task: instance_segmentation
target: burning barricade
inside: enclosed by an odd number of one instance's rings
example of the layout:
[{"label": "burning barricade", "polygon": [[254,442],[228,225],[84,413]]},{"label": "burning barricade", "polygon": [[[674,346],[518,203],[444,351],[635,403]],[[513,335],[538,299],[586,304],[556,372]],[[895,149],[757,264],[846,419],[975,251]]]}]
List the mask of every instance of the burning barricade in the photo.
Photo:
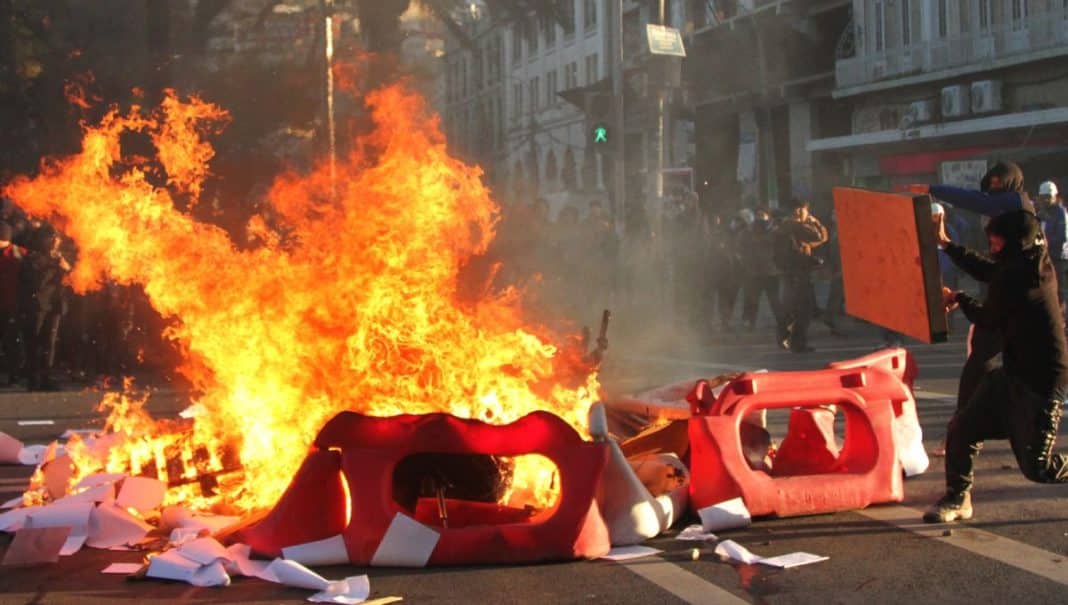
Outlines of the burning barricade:
[{"label": "burning barricade", "polygon": [[[40,463],[25,496],[0,518],[0,530],[17,532],[9,552],[43,560],[88,547],[143,550],[148,553],[147,576],[223,586],[236,574],[317,589],[314,600],[358,603],[368,595],[364,575],[330,582],[300,564],[427,565],[530,562],[600,557],[614,545],[632,545],[665,532],[689,511],[698,512],[710,532],[753,514],[799,514],[901,499],[898,440],[918,438],[918,424],[895,420],[916,412],[902,377],[872,361],[810,375],[752,374],[684,385],[636,403],[666,421],[629,440],[613,439],[594,367],[605,346],[605,325],[592,358],[571,349],[525,318],[514,289],[466,300],[458,285],[462,270],[488,248],[498,214],[477,170],[454,159],[419,97],[396,85],[372,92],[365,98],[374,126],[335,168],[324,164],[307,174],[278,177],[268,196],[281,230],[254,216],[247,229],[258,245],[240,248],[222,228],[192,218],[213,151],[203,137],[226,120],[225,112],[211,104],[169,93],[155,113],[110,111],[97,125],[86,125],[81,153],[44,164],[38,177],[13,180],[3,191],[28,212],[52,221],[76,242],[80,255],[69,284],[81,293],[108,281],[141,286],[185,357],[182,371],[192,387],[196,413],[189,418],[157,420],[144,411],[146,396],[127,391],[104,398],[105,430],[41,450],[18,447],[14,458]],[[777,462],[761,423],[761,409],[798,405],[836,406],[862,431],[815,469],[849,492],[861,473],[869,490],[859,497],[822,499],[819,507],[766,505]],[[123,154],[124,136],[148,137],[159,151],[154,161]],[[795,399],[789,385],[838,381]],[[793,489],[813,494],[804,477],[786,478],[786,500]]]}]

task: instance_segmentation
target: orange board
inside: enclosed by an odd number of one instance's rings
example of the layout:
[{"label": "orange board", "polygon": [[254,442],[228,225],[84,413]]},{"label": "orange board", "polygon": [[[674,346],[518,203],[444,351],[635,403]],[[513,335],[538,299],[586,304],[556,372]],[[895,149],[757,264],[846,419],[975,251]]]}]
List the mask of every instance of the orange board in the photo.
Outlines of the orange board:
[{"label": "orange board", "polygon": [[847,313],[851,315],[928,343],[944,341],[948,331],[946,317],[941,300],[941,284],[936,243],[931,221],[931,201],[928,195],[914,196],[876,192],[849,188],[834,188],[834,197]]}]

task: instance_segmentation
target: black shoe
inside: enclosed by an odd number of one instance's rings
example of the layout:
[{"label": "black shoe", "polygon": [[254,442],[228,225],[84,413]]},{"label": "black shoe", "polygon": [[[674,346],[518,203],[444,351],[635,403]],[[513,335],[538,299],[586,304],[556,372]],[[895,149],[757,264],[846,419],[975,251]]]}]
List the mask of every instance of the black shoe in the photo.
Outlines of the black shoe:
[{"label": "black shoe", "polygon": [[924,523],[947,523],[959,520],[968,520],[972,518],[974,513],[969,492],[961,494],[948,493],[924,513],[923,519]]}]

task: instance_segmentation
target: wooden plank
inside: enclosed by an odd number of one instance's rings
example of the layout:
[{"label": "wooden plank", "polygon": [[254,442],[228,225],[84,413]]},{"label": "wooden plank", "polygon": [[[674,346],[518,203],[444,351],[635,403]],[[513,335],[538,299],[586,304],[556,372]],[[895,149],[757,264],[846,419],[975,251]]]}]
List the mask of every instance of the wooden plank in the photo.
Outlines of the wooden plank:
[{"label": "wooden plank", "polygon": [[847,313],[851,315],[928,343],[945,341],[948,328],[941,300],[941,286],[936,245],[932,228],[929,195],[911,196],[845,188],[834,188],[834,196]]}]

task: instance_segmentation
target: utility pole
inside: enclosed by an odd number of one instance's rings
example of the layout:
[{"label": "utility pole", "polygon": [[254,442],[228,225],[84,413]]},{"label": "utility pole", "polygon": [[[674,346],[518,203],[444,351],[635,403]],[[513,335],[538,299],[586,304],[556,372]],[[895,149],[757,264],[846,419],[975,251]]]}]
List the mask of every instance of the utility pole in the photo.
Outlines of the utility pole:
[{"label": "utility pole", "polygon": [[624,237],[626,217],[625,184],[625,142],[624,119],[623,56],[624,52],[623,41],[623,0],[612,0],[608,3],[612,10],[612,21],[609,29],[612,33],[611,56],[613,95],[613,129],[615,134],[613,160],[613,188],[614,216],[620,243],[620,253],[627,244]]},{"label": "utility pole", "polygon": [[[657,214],[659,218],[658,223],[662,222],[662,210],[664,194],[664,182],[663,173],[665,166],[666,147],[665,142],[665,109],[666,85],[659,85],[657,92],[657,102],[658,106],[657,119],[657,163],[656,186],[658,209]],[[666,26],[666,0],[659,0],[658,23],[662,26]],[[658,230],[662,226],[658,224]]]},{"label": "utility pole", "polygon": [[328,144],[329,175],[332,201],[337,200],[336,134],[334,101],[334,79],[332,70],[334,50],[333,29],[333,0],[321,0],[321,7],[324,17],[324,104]]}]

